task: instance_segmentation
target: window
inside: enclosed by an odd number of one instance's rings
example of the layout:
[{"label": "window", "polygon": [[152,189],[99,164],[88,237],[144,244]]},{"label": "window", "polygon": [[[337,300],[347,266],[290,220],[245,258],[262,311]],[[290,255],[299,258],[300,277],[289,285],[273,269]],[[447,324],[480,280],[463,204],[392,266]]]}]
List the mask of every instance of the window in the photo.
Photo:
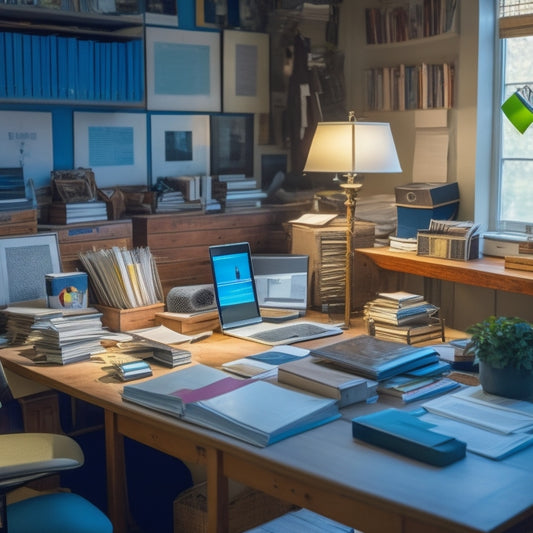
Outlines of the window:
[{"label": "window", "polygon": [[[527,231],[533,224],[533,127],[529,128],[524,134],[520,134],[506,118],[502,116],[501,125],[501,152],[499,164],[498,199],[496,218],[497,229],[504,231]],[[498,111],[501,103],[518,89],[526,85],[533,86],[533,2],[521,0],[500,0],[500,33],[502,48],[502,98],[497,107]]]}]

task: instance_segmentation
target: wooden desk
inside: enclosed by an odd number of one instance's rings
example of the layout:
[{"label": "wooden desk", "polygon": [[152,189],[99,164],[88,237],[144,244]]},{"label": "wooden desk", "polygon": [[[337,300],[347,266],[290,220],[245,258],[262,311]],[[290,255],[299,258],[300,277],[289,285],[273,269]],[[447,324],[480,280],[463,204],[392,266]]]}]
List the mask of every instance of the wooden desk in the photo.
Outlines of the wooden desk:
[{"label": "wooden desk", "polygon": [[467,261],[460,261],[429,257],[419,256],[414,252],[393,252],[386,246],[385,248],[361,248],[354,251],[371,259],[376,266],[385,270],[411,274],[498,290],[533,295],[533,272],[523,271],[505,268],[503,258],[485,256],[478,259]]},{"label": "wooden desk", "polygon": [[[105,414],[109,512],[117,533],[126,532],[126,499],[123,464],[123,437],[127,436],[183,460],[205,465],[208,485],[208,529],[210,533],[227,532],[227,479],[231,478],[294,504],[303,506],[369,533],[400,532],[504,532],[520,521],[533,519],[533,447],[499,463],[470,454],[465,459],[445,468],[436,468],[354,440],[351,435],[351,418],[381,408],[381,404],[353,406],[344,410],[341,419],[262,449],[123,401],[120,395],[122,384],[108,377],[105,366],[93,361],[64,366],[41,366],[33,364],[18,348],[4,348],[0,353],[4,366],[18,374],[104,408]],[[190,346],[194,361],[214,365],[239,357],[264,350],[265,346],[215,334],[211,339]],[[306,343],[308,347],[338,341],[341,336]],[[362,333],[360,324],[344,335]],[[154,365],[155,376],[169,371]]]}]

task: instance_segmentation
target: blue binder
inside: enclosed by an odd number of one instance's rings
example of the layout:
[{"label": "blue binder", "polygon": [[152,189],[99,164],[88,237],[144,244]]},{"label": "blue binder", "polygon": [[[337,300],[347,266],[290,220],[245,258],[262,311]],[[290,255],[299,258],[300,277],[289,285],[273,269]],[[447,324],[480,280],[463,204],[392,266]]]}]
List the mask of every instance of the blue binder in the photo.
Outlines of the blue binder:
[{"label": "blue binder", "polygon": [[394,408],[390,408],[367,415],[360,416],[352,420],[352,431],[353,437],[420,461],[437,466],[445,466],[463,458],[466,454],[466,443],[449,436],[432,431],[433,425],[423,421],[414,415]]},{"label": "blue binder", "polygon": [[[24,98],[31,98],[33,94],[33,75],[32,46],[32,36],[29,34],[22,34],[21,38],[22,40],[22,60],[23,84],[22,89]],[[40,76],[37,82],[40,86]],[[40,87],[36,87],[37,91],[40,91]]]},{"label": "blue binder", "polygon": [[13,49],[13,34],[9,32],[5,32],[4,35],[5,57],[5,64],[6,86],[6,97],[15,97],[14,63],[13,65],[14,58]]},{"label": "blue binder", "polygon": [[78,40],[73,37],[66,38],[67,50],[67,58],[68,62],[67,71],[67,95],[68,99],[73,100],[79,99],[78,90]]},{"label": "blue binder", "polygon": [[24,97],[24,85],[23,62],[24,62],[22,46],[22,34],[16,33],[12,33],[12,47],[13,71],[14,97]]},{"label": "blue binder", "polygon": [[89,59],[89,41],[83,40],[79,40],[77,50],[78,55],[77,64],[77,99],[84,100],[89,100],[89,80],[92,76]]},{"label": "blue binder", "polygon": [[60,36],[56,37],[57,43],[57,62],[58,84],[58,98],[63,99],[68,99],[68,86],[69,82],[68,69],[68,43],[67,45],[68,38]]},{"label": "blue binder", "polygon": [[0,67],[0,98],[7,97],[6,78],[6,74],[5,51],[5,40],[4,33],[0,32],[0,56],[3,60],[3,64]]},{"label": "blue binder", "polygon": [[53,35],[49,35],[48,38],[49,45],[50,69],[50,92],[52,98],[60,98],[59,83],[58,55],[57,36]]},{"label": "blue binder", "polygon": [[42,70],[41,47],[41,43],[42,37],[38,35],[31,35],[31,58],[32,80],[32,94],[34,98],[42,98]]}]

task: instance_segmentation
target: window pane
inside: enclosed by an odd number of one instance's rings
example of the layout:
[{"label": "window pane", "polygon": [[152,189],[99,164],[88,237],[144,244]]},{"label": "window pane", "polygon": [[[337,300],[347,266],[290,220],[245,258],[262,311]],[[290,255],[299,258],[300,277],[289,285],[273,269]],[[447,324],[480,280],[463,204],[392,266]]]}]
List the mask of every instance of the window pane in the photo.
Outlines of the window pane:
[{"label": "window pane", "polygon": [[[525,230],[525,224],[533,224],[533,125],[523,135],[517,131],[507,118],[502,117],[500,194],[499,203],[498,229],[506,229]],[[524,85],[528,85],[533,88],[533,37],[518,37],[505,39],[504,91],[503,100],[507,99],[511,94]]]}]

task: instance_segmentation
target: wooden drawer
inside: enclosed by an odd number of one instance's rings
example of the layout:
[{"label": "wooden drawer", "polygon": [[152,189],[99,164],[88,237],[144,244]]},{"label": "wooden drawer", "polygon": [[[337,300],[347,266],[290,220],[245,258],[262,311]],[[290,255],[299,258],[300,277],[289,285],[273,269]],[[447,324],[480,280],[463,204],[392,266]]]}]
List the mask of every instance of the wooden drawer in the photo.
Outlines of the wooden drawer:
[{"label": "wooden drawer", "polygon": [[62,270],[66,272],[80,270],[81,266],[79,259],[79,253],[91,250],[110,248],[116,246],[123,248],[132,248],[132,225],[131,220],[118,220],[116,221],[101,221],[89,223],[65,225],[39,225],[39,231],[57,233],[60,251]]},{"label": "wooden drawer", "polygon": [[0,211],[0,236],[9,236],[33,234],[37,233],[37,212],[34,208],[29,210],[17,211]]}]

